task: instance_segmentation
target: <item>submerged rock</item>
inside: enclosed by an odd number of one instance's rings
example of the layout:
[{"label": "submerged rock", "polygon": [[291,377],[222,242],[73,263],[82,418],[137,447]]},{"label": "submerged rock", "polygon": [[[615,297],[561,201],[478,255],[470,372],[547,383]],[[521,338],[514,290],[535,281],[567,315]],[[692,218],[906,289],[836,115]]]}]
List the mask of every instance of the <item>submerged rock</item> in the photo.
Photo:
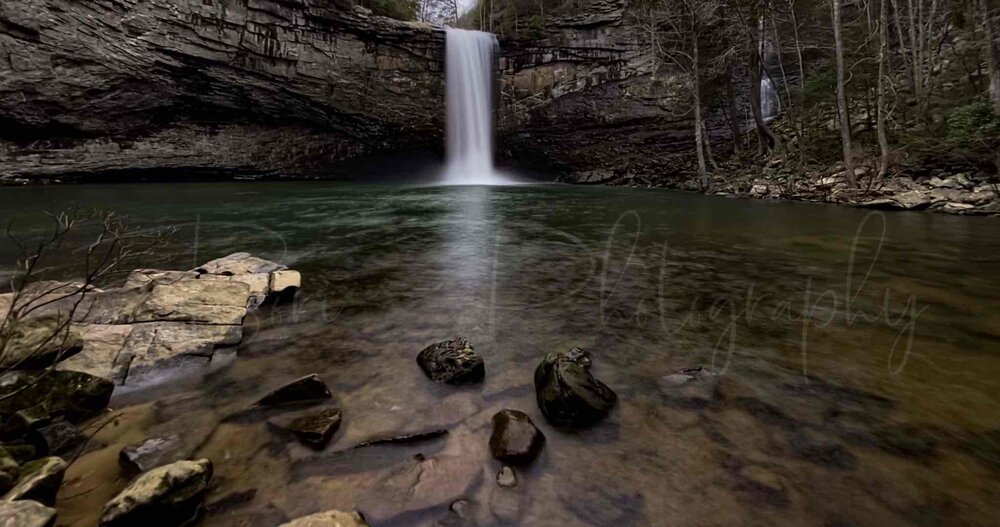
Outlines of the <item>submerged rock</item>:
[{"label": "submerged rock", "polygon": [[103,527],[119,527],[141,525],[182,525],[196,516],[213,473],[212,464],[207,458],[195,461],[180,461],[154,469],[142,475],[106,504],[102,512],[99,524]]},{"label": "submerged rock", "polygon": [[460,337],[453,340],[440,342],[427,347],[418,354],[417,361],[420,366],[428,377],[435,382],[450,384],[474,384],[482,381],[485,375],[485,369],[483,360],[474,349],[467,339]]},{"label": "submerged rock", "polygon": [[126,446],[119,453],[119,465],[128,473],[141,473],[166,464],[177,461],[182,457],[180,436],[174,435],[150,438],[140,443]]},{"label": "submerged rock", "polygon": [[528,415],[522,412],[515,410],[504,409],[493,416],[493,430],[489,443],[491,453],[494,458],[506,464],[515,465],[527,464],[534,460],[544,444],[545,437],[535,426]]},{"label": "submerged rock", "polygon": [[496,476],[497,484],[502,487],[507,488],[512,488],[517,486],[517,476],[513,469],[507,466],[503,466]]},{"label": "submerged rock", "polygon": [[60,486],[63,481],[67,465],[60,457],[49,457],[26,463],[20,470],[21,476],[13,488],[4,496],[4,500],[10,501],[23,500],[34,500],[46,505],[53,505]]},{"label": "submerged rock", "polygon": [[51,527],[55,525],[56,514],[55,510],[35,501],[27,500],[7,501],[0,502],[0,527]]},{"label": "submerged rock", "polygon": [[589,353],[579,348],[575,348],[567,352],[549,354],[538,366],[534,375],[537,403],[543,414],[550,423],[559,426],[586,426],[601,420],[610,412],[617,399],[616,394],[607,386],[590,374],[591,360]]},{"label": "submerged rock", "polygon": [[281,525],[278,527],[368,527],[368,525],[363,517],[356,511],[348,512],[343,512],[336,510],[329,510],[331,511],[322,512],[299,518]]},{"label": "submerged rock", "polygon": [[436,429],[428,431],[376,437],[365,440],[360,442],[351,448],[359,448],[371,446],[393,444],[411,444],[434,439],[448,435],[448,430],[444,429]]},{"label": "submerged rock", "polygon": [[679,406],[691,408],[699,408],[707,405],[718,398],[719,385],[720,381],[719,375],[711,369],[700,367],[681,369],[675,373],[664,376],[659,381],[660,391],[669,401]]},{"label": "submerged rock", "polygon": [[268,424],[275,428],[289,432],[294,435],[304,444],[315,449],[323,449],[338,430],[342,420],[342,411],[338,408],[331,407],[317,410],[312,409],[278,416],[269,420]]},{"label": "submerged rock", "polygon": [[288,403],[313,401],[332,398],[332,394],[326,384],[315,374],[310,374],[273,390],[260,399],[255,405],[260,406],[271,406]]}]

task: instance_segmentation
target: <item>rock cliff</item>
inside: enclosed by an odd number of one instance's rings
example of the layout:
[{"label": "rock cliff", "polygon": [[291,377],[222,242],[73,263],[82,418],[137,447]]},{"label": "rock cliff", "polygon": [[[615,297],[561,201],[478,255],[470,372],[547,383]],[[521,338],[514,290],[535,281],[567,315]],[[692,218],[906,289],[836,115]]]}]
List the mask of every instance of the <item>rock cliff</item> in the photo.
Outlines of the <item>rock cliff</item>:
[{"label": "rock cliff", "polygon": [[[656,66],[650,58],[649,43],[623,0],[591,0],[586,10],[567,17],[550,17],[541,33],[529,39],[501,40],[501,72],[502,80],[500,121],[502,155],[554,171],[565,181],[590,183],[642,181],[643,174],[673,175],[691,162],[693,149],[693,118],[686,89],[688,79],[662,64]],[[709,109],[706,121],[713,141],[728,140],[729,133],[720,113]]]},{"label": "rock cliff", "polygon": [[42,178],[76,173],[97,174],[148,169],[193,169],[302,174],[321,170],[336,161],[397,144],[439,143],[442,135],[443,101],[442,66],[443,32],[428,25],[399,22],[376,16],[343,0],[4,0],[0,5],[0,178]]},{"label": "rock cliff", "polygon": [[[5,0],[0,7],[0,178],[59,178],[67,176],[114,176],[126,179],[143,172],[155,174],[218,172],[284,175],[325,174],[338,161],[375,151],[443,144],[443,79],[444,33],[440,28],[377,17],[345,0]],[[532,38],[501,40],[498,132],[501,155],[549,170],[565,181],[642,183],[642,174],[672,174],[686,165],[693,147],[686,78],[654,63],[624,0],[591,0],[586,8],[566,17],[551,16]],[[726,137],[720,119],[709,112],[709,128],[715,141]]]}]

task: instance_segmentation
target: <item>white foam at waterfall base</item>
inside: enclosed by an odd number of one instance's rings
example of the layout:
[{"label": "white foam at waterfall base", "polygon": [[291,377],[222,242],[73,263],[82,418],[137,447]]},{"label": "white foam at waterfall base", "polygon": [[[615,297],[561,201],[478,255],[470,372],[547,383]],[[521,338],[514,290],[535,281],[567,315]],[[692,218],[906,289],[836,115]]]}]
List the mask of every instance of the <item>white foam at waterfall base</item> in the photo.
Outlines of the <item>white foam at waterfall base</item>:
[{"label": "white foam at waterfall base", "polygon": [[446,56],[447,162],[443,183],[453,185],[492,185],[513,183],[495,170],[493,160],[493,126],[494,54],[497,44],[494,35],[484,32],[447,28],[446,33]]}]

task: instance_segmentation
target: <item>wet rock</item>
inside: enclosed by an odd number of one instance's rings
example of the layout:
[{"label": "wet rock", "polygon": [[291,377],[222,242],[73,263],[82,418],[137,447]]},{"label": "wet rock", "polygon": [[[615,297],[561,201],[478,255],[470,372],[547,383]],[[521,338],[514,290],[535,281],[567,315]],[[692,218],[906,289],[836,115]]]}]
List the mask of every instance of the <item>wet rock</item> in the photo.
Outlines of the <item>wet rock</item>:
[{"label": "wet rock", "polygon": [[17,483],[3,498],[8,501],[25,500],[34,500],[46,505],[53,505],[58,491],[63,481],[67,465],[60,457],[49,457],[26,463],[20,470],[21,475]]},{"label": "wet rock", "polygon": [[47,424],[33,428],[27,433],[27,440],[36,447],[37,453],[41,455],[58,455],[70,450],[83,442],[84,438],[77,427],[60,416]]},{"label": "wet rock", "polygon": [[496,477],[498,485],[505,488],[512,488],[517,486],[517,479],[516,474],[513,469],[507,466],[503,466]]},{"label": "wet rock", "polygon": [[791,450],[799,457],[815,464],[826,467],[842,469],[853,469],[856,464],[856,458],[846,447],[829,437],[809,428],[801,428],[789,434],[788,439]]},{"label": "wet rock", "polygon": [[99,524],[103,527],[118,527],[138,525],[181,525],[195,517],[200,507],[202,499],[212,477],[212,463],[206,459],[195,461],[181,461],[156,468],[142,475],[106,504],[102,511]]},{"label": "wet rock", "polygon": [[182,451],[182,445],[179,435],[171,435],[163,437],[155,437],[147,439],[141,443],[125,446],[119,453],[119,464],[126,473],[133,474],[145,472],[157,467],[180,460],[184,455]]},{"label": "wet rock", "polygon": [[438,438],[448,434],[448,430],[444,429],[436,429],[424,432],[420,432],[376,437],[362,441],[351,448],[360,448],[370,446],[392,444],[411,444]]},{"label": "wet rock", "polygon": [[208,274],[226,276],[231,276],[253,274],[268,274],[275,271],[286,269],[285,266],[260,258],[244,252],[238,252],[207,262],[196,268],[194,272],[200,274]]},{"label": "wet rock", "polygon": [[701,408],[718,399],[720,379],[719,374],[710,369],[701,367],[683,369],[663,377],[659,381],[660,391],[670,402],[678,406],[690,408]]},{"label": "wet rock", "polygon": [[315,449],[323,449],[338,430],[342,420],[342,409],[330,407],[317,410],[312,409],[283,415],[272,418],[268,422],[270,426],[293,434],[304,444]]},{"label": "wet rock", "polygon": [[515,465],[522,465],[527,464],[534,460],[544,445],[545,437],[537,428],[526,413],[515,410],[504,409],[493,416],[493,431],[489,441],[490,450],[493,457],[506,464]]},{"label": "wet rock", "polygon": [[29,372],[13,371],[0,376],[0,416],[9,416],[23,411],[24,422],[32,423],[43,417],[51,418],[64,417],[73,424],[100,413],[107,405],[113,390],[113,384],[105,379],[78,372],[48,370],[41,372]]},{"label": "wet rock", "polygon": [[603,419],[615,404],[617,397],[613,391],[590,373],[591,361],[589,353],[579,348],[575,348],[567,352],[549,354],[538,366],[534,375],[537,402],[543,414],[550,423],[559,426],[587,426]]},{"label": "wet rock", "polygon": [[310,374],[273,390],[260,399],[255,405],[260,406],[272,406],[289,403],[315,401],[332,398],[332,394],[326,384],[315,374]]},{"label": "wet rock", "polygon": [[56,518],[56,511],[53,509],[35,501],[27,500],[7,501],[0,502],[0,527],[54,527]]},{"label": "wet rock", "polygon": [[343,512],[336,510],[332,510],[324,512],[318,513],[303,517],[283,524],[278,527],[369,527],[362,515],[356,511],[348,512]]},{"label": "wet rock", "polygon": [[5,493],[11,489],[19,478],[20,472],[20,464],[5,452],[0,452],[0,494]]},{"label": "wet rock", "polygon": [[420,366],[428,377],[435,382],[450,384],[474,384],[482,381],[485,375],[485,369],[483,360],[474,349],[467,339],[460,337],[452,340],[440,342],[427,347],[418,354],[417,361]]}]

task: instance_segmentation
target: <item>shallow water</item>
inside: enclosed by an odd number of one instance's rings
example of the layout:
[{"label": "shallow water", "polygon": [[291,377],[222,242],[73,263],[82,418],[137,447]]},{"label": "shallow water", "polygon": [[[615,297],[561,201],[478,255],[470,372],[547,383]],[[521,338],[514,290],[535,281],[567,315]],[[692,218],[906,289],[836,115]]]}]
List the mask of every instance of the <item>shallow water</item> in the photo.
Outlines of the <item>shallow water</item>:
[{"label": "shallow water", "polygon": [[[993,525],[998,514],[1000,457],[1000,220],[911,213],[884,214],[824,205],[731,200],[664,191],[535,185],[512,187],[418,187],[305,183],[216,183],[0,188],[2,219],[75,203],[116,208],[142,227],[178,226],[177,236],[147,264],[183,268],[238,250],[252,252],[303,271],[303,289],[294,304],[261,311],[247,319],[249,334],[234,356],[220,357],[211,370],[166,378],[158,385],[116,394],[113,421],[99,431],[68,473],[59,501],[60,525],[93,526],[102,504],[126,484],[115,461],[120,447],[152,435],[179,434],[196,455],[214,460],[217,478],[199,525],[270,525],[327,508],[362,509],[374,525]],[[595,374],[618,393],[620,402],[607,420],[588,430],[565,432],[547,425],[533,400],[532,373],[542,355],[576,346],[592,351]],[[246,407],[269,388],[313,371],[328,382],[345,411],[345,423],[327,450],[316,453],[272,433],[261,419],[222,419]],[[500,467],[487,453],[491,416],[502,407],[526,411],[547,436],[546,448],[513,490],[500,488],[493,479]],[[420,348],[457,335],[467,336],[486,360],[487,377],[482,386],[459,388],[432,385],[414,363]],[[710,366],[723,373],[720,399],[703,409],[677,407],[662,396],[657,379],[689,366]],[[374,435],[448,428],[446,437],[410,445],[344,449]],[[10,262],[12,246],[4,242],[0,257]],[[30,230],[41,224],[30,218],[19,224]]]}]

